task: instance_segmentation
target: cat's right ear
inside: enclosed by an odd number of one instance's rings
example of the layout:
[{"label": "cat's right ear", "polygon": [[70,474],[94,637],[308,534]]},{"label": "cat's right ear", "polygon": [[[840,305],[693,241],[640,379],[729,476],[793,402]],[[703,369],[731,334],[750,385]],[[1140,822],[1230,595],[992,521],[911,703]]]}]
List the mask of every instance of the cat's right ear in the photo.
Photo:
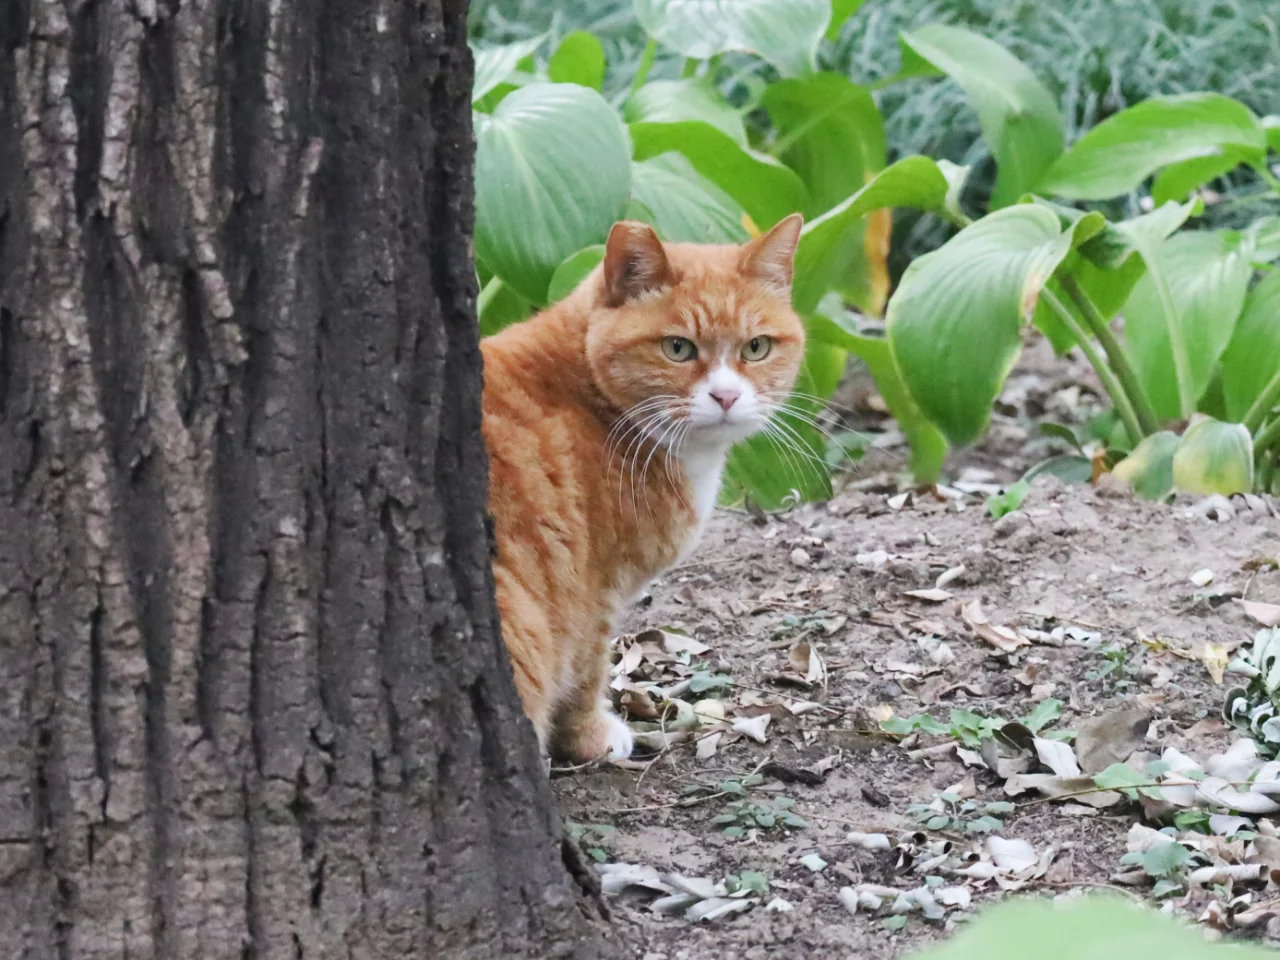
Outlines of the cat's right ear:
[{"label": "cat's right ear", "polygon": [[614,225],[608,237],[603,264],[603,296],[606,305],[611,308],[618,307],[647,293],[672,285],[672,272],[661,242],[650,226],[639,221],[620,221]]}]

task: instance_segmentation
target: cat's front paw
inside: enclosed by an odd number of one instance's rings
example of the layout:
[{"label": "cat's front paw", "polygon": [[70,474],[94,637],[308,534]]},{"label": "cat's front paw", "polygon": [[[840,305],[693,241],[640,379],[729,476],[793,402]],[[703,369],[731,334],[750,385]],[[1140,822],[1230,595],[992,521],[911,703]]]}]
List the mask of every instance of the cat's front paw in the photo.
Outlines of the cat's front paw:
[{"label": "cat's front paw", "polygon": [[559,752],[572,762],[581,763],[604,759],[620,760],[629,758],[634,748],[634,737],[629,727],[612,709],[603,706],[587,715],[579,717],[564,727],[564,735],[561,739]]}]

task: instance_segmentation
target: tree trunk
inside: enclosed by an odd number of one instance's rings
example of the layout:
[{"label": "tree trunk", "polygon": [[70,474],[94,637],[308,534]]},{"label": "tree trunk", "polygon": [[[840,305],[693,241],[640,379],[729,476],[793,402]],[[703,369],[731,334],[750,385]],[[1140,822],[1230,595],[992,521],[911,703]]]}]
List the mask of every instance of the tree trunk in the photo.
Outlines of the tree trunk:
[{"label": "tree trunk", "polygon": [[471,66],[462,0],[5,0],[0,1],[0,956],[7,958],[380,958],[597,956],[595,905],[567,868],[546,782],[505,661],[492,594],[472,255]]}]

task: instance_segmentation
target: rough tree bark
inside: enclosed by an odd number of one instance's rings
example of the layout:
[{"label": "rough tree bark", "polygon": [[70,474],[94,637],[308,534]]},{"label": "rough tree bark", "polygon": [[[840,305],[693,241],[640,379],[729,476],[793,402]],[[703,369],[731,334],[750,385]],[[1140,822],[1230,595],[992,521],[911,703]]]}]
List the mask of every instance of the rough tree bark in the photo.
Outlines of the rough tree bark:
[{"label": "rough tree bark", "polygon": [[464,0],[4,0],[0,5],[0,956],[7,958],[351,958],[597,956],[592,901],[567,870],[549,792],[502,653],[492,595],[471,238],[472,149]]}]

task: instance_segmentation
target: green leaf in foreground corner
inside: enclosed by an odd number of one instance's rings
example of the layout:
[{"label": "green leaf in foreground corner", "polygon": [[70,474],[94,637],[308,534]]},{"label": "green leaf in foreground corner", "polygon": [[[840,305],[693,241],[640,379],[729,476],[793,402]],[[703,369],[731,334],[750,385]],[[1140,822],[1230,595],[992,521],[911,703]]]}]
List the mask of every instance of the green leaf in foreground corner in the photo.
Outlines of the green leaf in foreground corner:
[{"label": "green leaf in foreground corner", "polygon": [[683,154],[698,172],[738,201],[761,230],[768,229],[784,217],[807,207],[807,191],[797,174],[772,158],[745,149],[722,130],[703,121],[688,121],[659,123],[643,122],[630,124],[635,160],[642,161],[674,150]]},{"label": "green leaf in foreground corner", "polygon": [[815,52],[831,17],[831,0],[638,0],[633,0],[636,18],[650,36],[688,58],[705,59],[729,51],[755,52],[785,76],[801,75],[811,70]]},{"label": "green leaf in foreground corner", "polygon": [[744,148],[748,143],[741,113],[725,101],[717,89],[707,80],[699,78],[686,79],[649,81],[634,93],[624,106],[623,117],[629,123],[672,123],[686,121],[703,121],[719,129]]},{"label": "green leaf in foreground corner", "polygon": [[1190,426],[1182,436],[1172,460],[1173,483],[1181,491],[1194,494],[1230,494],[1250,492],[1253,486],[1253,446],[1251,434],[1242,424],[1205,419]]},{"label": "green leaf in foreground corner", "polygon": [[1009,205],[1033,188],[1063,151],[1062,121],[1054,97],[1023,63],[997,43],[961,27],[932,24],[902,35],[902,43],[961,85],[978,115],[984,137],[997,164],[997,179],[991,202],[993,209]]},{"label": "green leaf in foreground corner", "polygon": [[[1237,162],[1259,162],[1266,153],[1266,133],[1255,115],[1240,102],[1216,93],[1197,93],[1147,99],[1106,119],[1083,136],[1048,170],[1036,190],[1076,200],[1102,200],[1128,193],[1161,168],[1209,157],[1235,158]],[[1161,193],[1169,197],[1184,187],[1190,170],[1202,174],[1212,170],[1204,165],[1179,171],[1175,190],[1168,178]]]},{"label": "green leaf in foreground corner", "polygon": [[750,239],[743,222],[744,211],[736,201],[698,173],[683,155],[673,152],[633,164],[632,199],[643,204],[652,215],[660,236],[666,242],[740,243]]},{"label": "green leaf in foreground corner", "polygon": [[1262,279],[1247,295],[1242,313],[1221,360],[1222,382],[1228,418],[1241,421],[1280,369],[1280,272],[1272,272]]},{"label": "green leaf in foreground corner", "polygon": [[1159,501],[1170,495],[1174,490],[1173,469],[1173,457],[1179,443],[1179,436],[1169,431],[1160,431],[1145,438],[1122,460],[1112,469],[1116,477],[1130,485],[1138,496],[1149,501]]},{"label": "green leaf in foreground corner", "polygon": [[1214,371],[1231,338],[1243,306],[1252,269],[1250,245],[1227,233],[1215,231],[1186,231],[1155,245],[1142,238],[1137,244],[1146,264],[1146,273],[1135,286],[1125,309],[1125,336],[1137,374],[1158,416],[1167,420],[1188,418],[1213,378]]},{"label": "green leaf in foreground corner", "polygon": [[571,294],[603,259],[605,250],[604,245],[600,244],[584,248],[562,262],[553,275],[548,288],[548,303],[554,304]]},{"label": "green leaf in foreground corner", "polygon": [[1095,234],[1105,222],[1100,214],[1087,214],[1064,233],[1057,216],[1050,210],[1032,205],[1019,205],[1000,210],[964,229],[938,250],[916,259],[906,271],[887,311],[888,338],[903,379],[924,414],[957,447],[978,439],[989,421],[991,408],[1021,348],[1021,326],[1032,316],[1042,287],[1074,245]]},{"label": "green leaf in foreground corner", "polygon": [[947,451],[946,440],[936,428],[926,420],[904,385],[887,340],[862,335],[848,328],[841,320],[816,313],[808,318],[807,327],[811,339],[831,344],[857,356],[866,364],[884,401],[910,445],[911,453],[909,465],[914,479],[921,484],[937,482]]},{"label": "green leaf in foreground corner", "polygon": [[603,242],[627,202],[632,167],[625,132],[614,110],[596,92],[574,84],[541,84],[524,87],[504,98],[492,115],[477,114],[475,254],[493,273],[535,305],[545,305],[549,281],[563,260],[587,245]]},{"label": "green leaf in foreground corner", "polygon": [[567,34],[549,60],[548,73],[551,80],[558,83],[574,83],[598,91],[602,88],[606,65],[606,58],[600,41],[591,33],[579,30]]},{"label": "green leaf in foreground corner", "polygon": [[982,912],[950,941],[915,956],[912,960],[1025,960],[1032,955],[1038,960],[1095,960],[1106,957],[1125,957],[1140,960],[1264,960],[1275,954],[1264,948],[1206,942],[1200,929],[1181,920],[1115,897],[1093,895],[1063,902],[1026,898],[1011,901]]},{"label": "green leaf in foreground corner", "polygon": [[796,253],[793,304],[798,312],[805,315],[816,309],[821,298],[834,283],[836,270],[847,261],[847,238],[867,213],[886,207],[911,207],[926,210],[939,210],[946,203],[949,184],[938,164],[926,157],[914,156],[900,160],[879,173],[874,179],[843,202],[805,225]]},{"label": "green leaf in foreground corner", "polygon": [[512,73],[516,70],[520,61],[534,53],[547,38],[545,33],[535,37],[505,45],[473,49],[474,69],[472,103],[475,103],[501,84]]},{"label": "green leaf in foreground corner", "polygon": [[831,0],[831,18],[825,34],[825,39],[833,41],[838,39],[847,20],[863,6],[864,0]]}]

